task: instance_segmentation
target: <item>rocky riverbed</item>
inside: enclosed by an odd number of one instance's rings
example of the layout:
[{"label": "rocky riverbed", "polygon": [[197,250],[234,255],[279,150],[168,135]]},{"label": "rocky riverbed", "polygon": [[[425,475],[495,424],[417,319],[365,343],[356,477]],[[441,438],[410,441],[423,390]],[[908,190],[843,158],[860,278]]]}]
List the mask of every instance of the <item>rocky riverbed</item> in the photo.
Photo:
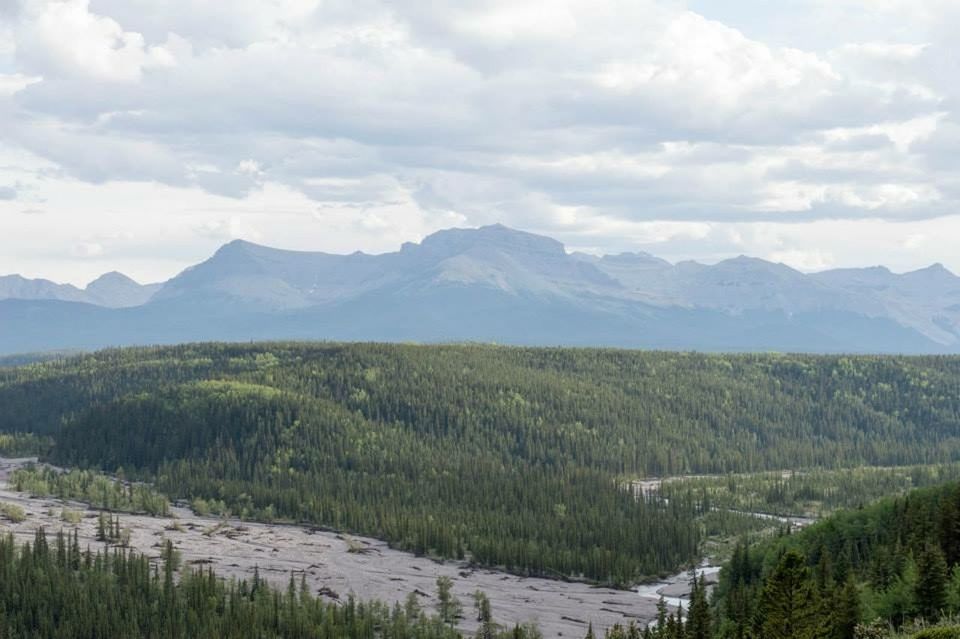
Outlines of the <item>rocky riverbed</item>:
[{"label": "rocky riverbed", "polygon": [[[180,552],[185,566],[212,566],[220,576],[250,579],[257,568],[261,576],[284,588],[291,574],[304,574],[313,592],[340,601],[352,593],[359,598],[401,603],[411,591],[417,593],[425,609],[435,606],[435,579],[442,574],[452,578],[455,592],[464,605],[463,631],[475,631],[471,594],[480,589],[489,597],[496,620],[506,626],[531,621],[537,623],[545,637],[583,637],[590,622],[598,632],[616,623],[626,624],[633,620],[642,625],[656,619],[657,590],[669,586],[682,588],[685,573],[635,592],[595,587],[585,584],[516,576],[493,570],[475,569],[462,562],[440,562],[391,549],[384,542],[296,526],[256,523],[197,516],[187,509],[174,508],[170,518],[120,514],[121,526],[130,530],[130,547],[156,558],[164,541],[169,538]],[[103,547],[96,539],[98,512],[82,504],[16,493],[6,482],[10,472],[31,460],[0,459],[0,501],[20,505],[28,515],[22,523],[0,520],[0,530],[12,531],[19,540],[30,540],[41,525],[50,533],[75,527],[62,521],[61,512],[66,508],[83,513],[78,528],[82,546]]]}]

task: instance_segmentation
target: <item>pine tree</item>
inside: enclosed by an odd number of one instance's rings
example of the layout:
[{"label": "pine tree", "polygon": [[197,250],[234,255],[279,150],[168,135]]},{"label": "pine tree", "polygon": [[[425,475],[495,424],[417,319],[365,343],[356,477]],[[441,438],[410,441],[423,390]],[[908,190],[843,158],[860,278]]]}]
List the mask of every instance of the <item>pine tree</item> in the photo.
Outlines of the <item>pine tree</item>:
[{"label": "pine tree", "polygon": [[686,639],[712,639],[712,634],[710,612],[707,597],[707,588],[704,575],[701,573],[698,580],[695,576],[692,580],[691,600],[688,612],[688,618],[686,626]]},{"label": "pine tree", "polygon": [[801,554],[792,550],[786,552],[781,558],[776,568],[768,579],[761,594],[760,613],[762,635],[764,639],[806,639],[811,636],[814,628],[814,600],[813,585],[810,580],[810,573]]},{"label": "pine tree", "polygon": [[939,617],[946,605],[947,565],[943,553],[936,544],[927,544],[917,557],[917,568],[918,576],[915,593],[919,614],[927,620],[934,620]]},{"label": "pine tree", "polygon": [[102,542],[106,542],[108,538],[107,537],[105,517],[103,511],[99,512],[96,540]]},{"label": "pine tree", "polygon": [[828,639],[854,639],[857,626],[861,617],[859,594],[856,584],[852,577],[848,577],[847,581],[835,591],[836,595],[832,600],[832,612],[830,616],[831,626]]},{"label": "pine tree", "polygon": [[446,576],[439,576],[436,581],[437,590],[438,610],[441,621],[450,625],[454,625],[462,613],[462,606],[459,600],[452,592],[452,580]]}]

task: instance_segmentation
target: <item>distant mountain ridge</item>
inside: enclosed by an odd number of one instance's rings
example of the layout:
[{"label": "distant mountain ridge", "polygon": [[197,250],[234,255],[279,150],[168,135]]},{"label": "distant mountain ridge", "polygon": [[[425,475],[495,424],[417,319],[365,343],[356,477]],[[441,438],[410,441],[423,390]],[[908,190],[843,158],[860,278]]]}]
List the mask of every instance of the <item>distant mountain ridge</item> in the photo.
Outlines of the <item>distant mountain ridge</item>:
[{"label": "distant mountain ridge", "polygon": [[357,252],[347,255],[275,249],[240,240],[224,245],[214,255],[162,284],[142,286],[118,273],[106,274],[83,289],[15,276],[0,277],[0,323],[18,330],[0,333],[0,353],[196,340],[296,339],[403,340],[430,341],[470,340],[525,344],[553,344],[738,351],[762,350],[838,352],[960,353],[960,279],[940,264],[898,275],[883,267],[842,269],[806,274],[784,265],[743,256],[708,265],[690,261],[674,264],[645,253],[595,256],[567,252],[560,241],[496,225],[474,229],[451,229],[432,234],[419,243],[407,243],[397,252],[373,255]]},{"label": "distant mountain ridge", "polygon": [[8,299],[31,300],[52,300],[87,303],[108,308],[122,308],[144,305],[163,284],[154,284],[142,285],[121,273],[114,271],[102,275],[81,289],[69,284],[58,284],[45,279],[28,279],[16,274],[4,276],[0,276],[0,300]]}]

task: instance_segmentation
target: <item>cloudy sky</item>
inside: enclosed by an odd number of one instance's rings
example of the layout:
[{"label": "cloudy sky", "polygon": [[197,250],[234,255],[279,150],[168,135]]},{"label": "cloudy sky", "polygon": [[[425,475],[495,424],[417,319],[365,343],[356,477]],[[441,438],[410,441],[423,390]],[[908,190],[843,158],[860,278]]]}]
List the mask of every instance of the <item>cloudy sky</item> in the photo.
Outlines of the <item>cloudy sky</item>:
[{"label": "cloudy sky", "polygon": [[645,250],[673,260],[755,255],[807,270],[883,263],[900,272],[939,261],[960,273],[960,1],[948,0],[469,0],[427,3],[413,0],[0,0],[0,270],[81,284],[115,267],[143,281],[167,278],[235,237],[295,249],[383,252],[442,228],[500,223],[557,237],[571,249],[601,252]]}]

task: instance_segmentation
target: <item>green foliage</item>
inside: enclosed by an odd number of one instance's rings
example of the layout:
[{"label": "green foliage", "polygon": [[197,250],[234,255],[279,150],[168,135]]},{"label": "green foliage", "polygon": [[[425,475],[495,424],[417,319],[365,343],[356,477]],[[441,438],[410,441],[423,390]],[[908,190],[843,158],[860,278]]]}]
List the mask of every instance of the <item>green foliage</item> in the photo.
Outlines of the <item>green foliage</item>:
[{"label": "green foliage", "polygon": [[170,512],[169,500],[150,486],[140,483],[125,483],[93,471],[83,470],[74,470],[64,473],[45,466],[30,466],[14,471],[10,479],[10,484],[19,492],[26,492],[32,495],[44,497],[56,497],[60,499],[82,501],[100,509],[165,516]]},{"label": "green foliage", "polygon": [[953,627],[941,627],[925,629],[913,635],[913,639],[960,639],[960,626],[955,626]]},{"label": "green foliage", "polygon": [[805,563],[805,558],[795,551],[788,551],[781,558],[778,564],[767,579],[761,592],[760,605],[760,635],[766,639],[804,639],[812,636],[816,622],[815,615],[815,594],[813,581],[810,576],[810,572]]},{"label": "green foliage", "polygon": [[[303,522],[383,538],[396,547],[423,554],[463,558],[525,574],[573,577],[622,585],[690,563],[699,555],[706,535],[753,532],[760,524],[749,516],[724,511],[724,497],[689,486],[672,487],[669,502],[630,494],[626,478],[695,473],[746,473],[773,469],[947,463],[960,458],[960,358],[861,357],[655,353],[590,349],[538,349],[466,345],[272,344],[198,344],[157,348],[121,349],[0,371],[0,430],[58,434],[51,458],[58,463],[93,467],[151,481],[172,498],[195,500],[208,511],[262,519]],[[766,500],[781,505],[846,499],[811,482],[774,488]],[[943,549],[951,566],[960,546]]]},{"label": "green foliage", "polygon": [[0,502],[0,517],[6,518],[8,520],[13,523],[20,523],[26,520],[26,513],[22,507],[18,505],[5,502]]},{"label": "green foliage", "polygon": [[[947,560],[949,550],[956,541],[953,519],[960,504],[960,483],[952,482],[940,486],[915,490],[902,497],[886,499],[865,508],[839,513],[796,533],[782,535],[750,545],[739,545],[722,573],[714,604],[722,637],[836,637],[841,638],[887,636],[886,628],[933,622],[943,615],[960,614],[960,562]],[[880,618],[879,625],[869,626],[863,622]]]},{"label": "green foliage", "polygon": [[924,546],[918,554],[917,565],[918,576],[915,591],[915,596],[918,603],[918,613],[923,619],[934,620],[940,616],[945,607],[947,600],[947,589],[948,569],[944,555],[938,544],[931,543]]},{"label": "green foliage", "polygon": [[[454,639],[462,636],[448,625],[419,613],[410,617],[401,607],[375,602],[358,602],[352,597],[341,603],[326,603],[292,581],[285,591],[274,589],[257,576],[251,581],[222,581],[210,570],[184,571],[175,579],[175,554],[169,541],[164,548],[161,568],[156,569],[146,556],[120,549],[94,553],[81,551],[77,539],[59,533],[51,545],[41,529],[31,544],[18,545],[10,534],[0,538],[0,636],[40,639],[86,639],[92,637],[123,639],[158,637],[173,639],[283,639],[293,638],[312,639],[348,637],[376,639]],[[540,634],[519,629],[519,634],[497,634],[501,638],[533,639]]]},{"label": "green foliage", "polygon": [[47,454],[54,443],[52,437],[36,435],[32,433],[0,433],[0,456],[7,457],[33,457]]},{"label": "green foliage", "polygon": [[[712,507],[744,512],[821,517],[841,509],[857,508],[883,497],[893,496],[914,489],[960,480],[960,463],[948,463],[890,467],[861,467],[841,469],[815,469],[799,472],[766,472],[747,474],[671,478],[660,485],[659,493],[667,498],[690,492],[708,500]],[[960,557],[960,535],[958,535],[956,554]],[[956,523],[960,533],[960,517]]]},{"label": "green foliage", "polygon": [[462,605],[458,598],[452,592],[452,580],[447,576],[439,576],[436,581],[437,591],[437,605],[438,615],[441,621],[453,626],[462,615]]},{"label": "green foliage", "polygon": [[88,406],[165,387],[206,380],[230,380],[332,400],[377,422],[420,422],[419,428],[441,435],[470,435],[480,425],[513,435],[521,453],[541,459],[570,455],[585,465],[644,476],[741,472],[771,469],[911,464],[955,460],[959,451],[960,397],[955,391],[960,374],[960,357],[855,357],[784,355],[713,355],[584,349],[541,349],[462,345],[446,346],[306,344],[272,343],[247,345],[202,344],[136,349],[119,349],[23,368],[0,370],[0,430],[55,433],[64,417]]}]

